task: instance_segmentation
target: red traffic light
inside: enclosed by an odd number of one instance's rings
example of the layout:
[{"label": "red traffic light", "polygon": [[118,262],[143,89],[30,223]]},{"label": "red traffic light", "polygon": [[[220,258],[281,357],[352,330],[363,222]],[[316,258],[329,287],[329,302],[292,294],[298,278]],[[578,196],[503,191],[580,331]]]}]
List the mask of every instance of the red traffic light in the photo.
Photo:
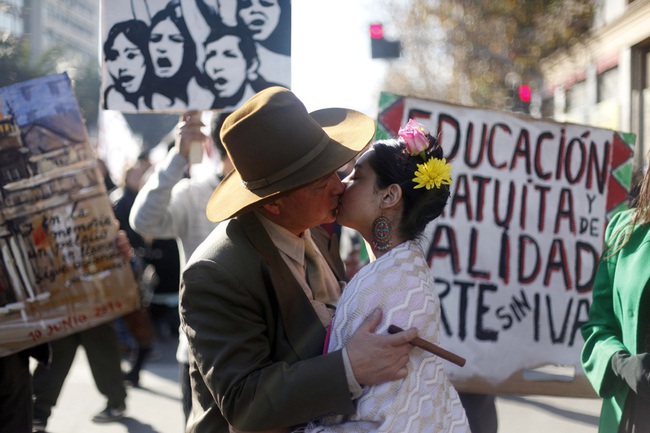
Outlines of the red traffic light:
[{"label": "red traffic light", "polygon": [[384,36],[384,31],[383,24],[378,23],[374,23],[370,25],[370,35],[372,39],[382,39]]},{"label": "red traffic light", "polygon": [[382,23],[372,23],[369,27],[370,40],[371,44],[371,55],[373,59],[381,58],[382,59],[388,59],[399,58],[401,53],[401,44],[399,40],[388,40],[384,38],[384,28]]},{"label": "red traffic light", "polygon": [[532,94],[531,88],[527,85],[523,84],[519,86],[518,92],[519,98],[522,102],[526,103],[530,102]]}]

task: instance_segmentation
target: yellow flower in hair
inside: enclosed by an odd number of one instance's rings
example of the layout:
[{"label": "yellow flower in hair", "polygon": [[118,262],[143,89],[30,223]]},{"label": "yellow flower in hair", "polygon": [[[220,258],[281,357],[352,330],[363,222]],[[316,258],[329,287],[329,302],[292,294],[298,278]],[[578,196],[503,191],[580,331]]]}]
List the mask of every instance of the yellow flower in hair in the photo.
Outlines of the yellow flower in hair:
[{"label": "yellow flower in hair", "polygon": [[417,169],[415,173],[416,177],[412,179],[416,184],[415,189],[426,187],[427,190],[434,188],[440,188],[441,185],[451,185],[452,181],[450,173],[452,169],[451,165],[447,163],[445,158],[440,159],[436,158],[431,158],[423,164],[417,164]]}]

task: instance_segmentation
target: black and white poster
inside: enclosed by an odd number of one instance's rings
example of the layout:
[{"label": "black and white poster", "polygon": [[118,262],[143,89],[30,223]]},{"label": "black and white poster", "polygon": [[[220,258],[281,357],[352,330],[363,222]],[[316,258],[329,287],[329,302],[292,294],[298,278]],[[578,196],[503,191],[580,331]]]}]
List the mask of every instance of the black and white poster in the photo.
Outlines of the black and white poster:
[{"label": "black and white poster", "polygon": [[260,90],[273,85],[290,87],[291,73],[291,0],[102,0],[102,104],[104,109],[117,110],[125,112],[180,112],[192,109],[234,109]]}]

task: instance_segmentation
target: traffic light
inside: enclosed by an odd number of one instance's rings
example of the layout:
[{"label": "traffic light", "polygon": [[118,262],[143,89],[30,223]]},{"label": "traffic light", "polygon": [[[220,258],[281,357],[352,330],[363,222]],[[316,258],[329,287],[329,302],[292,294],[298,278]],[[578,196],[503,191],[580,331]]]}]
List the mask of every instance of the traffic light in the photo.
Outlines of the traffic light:
[{"label": "traffic light", "polygon": [[389,41],[384,38],[384,31],[383,24],[379,23],[372,23],[369,28],[371,44],[371,56],[373,59],[382,58],[396,58],[400,57],[401,51],[401,43],[398,41]]},{"label": "traffic light", "polygon": [[513,98],[513,111],[526,114],[530,114],[530,106],[532,94],[532,91],[529,85],[521,84],[514,93]]}]

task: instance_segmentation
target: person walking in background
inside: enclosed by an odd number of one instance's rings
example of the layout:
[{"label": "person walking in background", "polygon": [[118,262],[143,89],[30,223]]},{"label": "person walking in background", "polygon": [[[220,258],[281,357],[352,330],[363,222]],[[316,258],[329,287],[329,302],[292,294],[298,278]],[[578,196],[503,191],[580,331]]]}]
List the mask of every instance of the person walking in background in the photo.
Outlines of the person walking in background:
[{"label": "person walking in background", "polygon": [[[215,223],[208,220],[205,210],[209,199],[225,173],[229,172],[232,167],[227,154],[220,141],[218,132],[228,113],[222,112],[218,114],[212,126],[212,145],[201,130],[202,123],[198,120],[196,112],[188,112],[181,117],[177,130],[175,145],[143,186],[135,200],[130,215],[131,226],[141,235],[163,238],[174,238],[178,240],[182,256],[180,261],[182,266],[198,246],[215,227]],[[197,141],[206,144],[206,153],[211,157],[215,152],[219,155],[211,173],[206,173],[203,177],[189,178],[184,177],[188,167],[190,149]],[[179,332],[179,342],[176,356],[180,366],[180,379],[184,414],[187,419],[192,404],[189,371],[189,357],[187,341],[183,332]]]},{"label": "person walking in background", "polygon": [[121,350],[113,323],[109,322],[94,327],[62,338],[51,342],[52,354],[52,361],[49,367],[39,363],[33,374],[34,394],[34,427],[36,431],[44,431],[49,417],[56,403],[79,346],[84,348],[93,377],[98,390],[107,398],[107,404],[105,408],[93,417],[93,421],[99,423],[112,422],[122,419],[126,412],[126,390],[123,383],[123,376],[121,368]]},{"label": "person walking in background", "polygon": [[[35,432],[44,432],[52,409],[55,405],[80,344],[84,347],[97,388],[108,399],[106,408],[93,417],[93,421],[100,423],[116,421],[124,417],[126,410],[126,391],[122,382],[122,374],[120,364],[120,352],[117,336],[112,321],[51,342],[50,364],[40,362],[34,371],[33,378],[33,403],[31,423]],[[116,240],[116,247],[124,260],[130,260],[132,256],[132,247],[124,230],[119,230]],[[12,407],[12,413],[17,417],[23,417],[25,407]],[[20,433],[17,429],[11,433]],[[9,372],[2,371],[3,375]],[[4,406],[0,401],[0,407]]]},{"label": "person walking in background", "polygon": [[[182,328],[190,343],[190,373],[194,400],[187,429],[195,433],[285,429],[329,413],[350,414],[354,412],[352,397],[360,391],[362,385],[371,385],[406,377],[410,341],[418,334],[414,328],[394,335],[380,335],[373,332],[381,320],[381,311],[377,311],[362,324],[345,348],[323,355],[323,344],[346,273],[337,246],[320,226],[334,221],[343,187],[336,170],[354,158],[372,139],[376,127],[372,119],[354,110],[331,108],[308,113],[301,101],[288,88],[272,87],[258,93],[226,118],[220,134],[234,167],[214,191],[207,205],[207,214],[211,221],[220,223],[192,255],[182,275],[180,306]],[[309,259],[320,271],[308,275],[305,266]],[[315,252],[307,259],[308,248]]]},{"label": "person walking in background", "polygon": [[141,303],[140,308],[122,317],[122,321],[135,341],[130,358],[131,368],[124,376],[126,384],[137,387],[139,386],[140,372],[153,349],[155,333],[148,310],[148,300],[146,295],[142,296],[144,289],[143,286],[142,274],[147,261],[146,253],[148,249],[147,244],[143,238],[132,230],[129,224],[129,213],[144,177],[151,166],[147,153],[141,153],[133,166],[126,170],[123,187],[116,190],[110,195],[115,216],[119,222],[121,228],[125,230],[135,253],[132,263],[141,294]]},{"label": "person walking in background", "polygon": [[650,431],[650,330],[650,171],[646,171],[633,208],[615,214],[608,223],[605,235],[605,247],[597,269],[593,287],[593,298],[588,321],[582,328],[585,344],[582,350],[581,360],[586,374],[599,396],[603,398],[599,424],[599,432],[639,433]]},{"label": "person walking in background", "polygon": [[172,338],[178,339],[180,321],[178,313],[178,290],[180,282],[180,251],[176,239],[157,239],[147,238],[145,248],[142,253],[146,265],[143,271],[143,285],[147,287],[146,292],[149,315],[155,329],[156,337],[161,339]]},{"label": "person walking in background", "polygon": [[32,377],[30,371],[30,357],[47,367],[51,359],[51,355],[49,343],[44,343],[12,354],[0,357],[0,433],[32,433],[33,410],[32,399]]}]

